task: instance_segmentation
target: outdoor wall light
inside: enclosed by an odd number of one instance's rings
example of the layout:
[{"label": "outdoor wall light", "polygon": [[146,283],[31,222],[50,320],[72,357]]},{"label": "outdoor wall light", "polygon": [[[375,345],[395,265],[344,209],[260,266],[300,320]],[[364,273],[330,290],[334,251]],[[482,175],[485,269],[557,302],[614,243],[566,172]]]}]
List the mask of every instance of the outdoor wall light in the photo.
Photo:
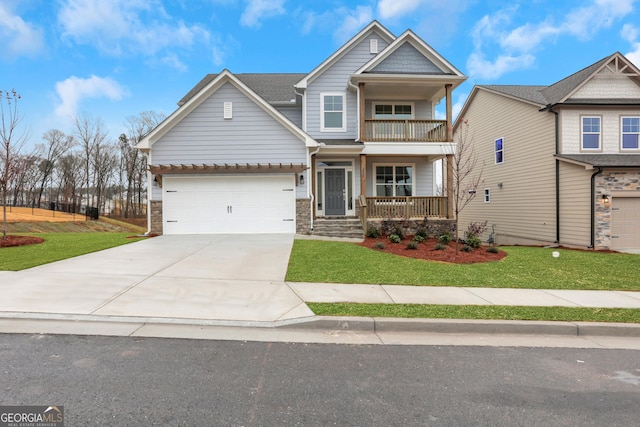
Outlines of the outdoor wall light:
[{"label": "outdoor wall light", "polygon": [[601,199],[601,200],[603,204],[607,204],[609,202],[609,198],[606,194],[602,194]]},{"label": "outdoor wall light", "polygon": [[304,183],[304,175],[301,174],[299,178],[299,182],[302,186]]}]

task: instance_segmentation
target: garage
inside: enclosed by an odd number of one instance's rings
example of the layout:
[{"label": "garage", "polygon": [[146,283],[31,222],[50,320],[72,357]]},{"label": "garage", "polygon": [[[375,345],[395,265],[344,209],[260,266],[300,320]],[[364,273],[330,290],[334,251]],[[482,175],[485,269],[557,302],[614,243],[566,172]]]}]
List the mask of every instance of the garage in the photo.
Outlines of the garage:
[{"label": "garage", "polygon": [[636,197],[615,197],[612,199],[611,218],[611,249],[616,250],[640,248],[640,198]]},{"label": "garage", "polygon": [[238,233],[295,233],[295,175],[248,174],[244,175],[198,176],[165,176],[163,180],[163,234],[205,234]]}]

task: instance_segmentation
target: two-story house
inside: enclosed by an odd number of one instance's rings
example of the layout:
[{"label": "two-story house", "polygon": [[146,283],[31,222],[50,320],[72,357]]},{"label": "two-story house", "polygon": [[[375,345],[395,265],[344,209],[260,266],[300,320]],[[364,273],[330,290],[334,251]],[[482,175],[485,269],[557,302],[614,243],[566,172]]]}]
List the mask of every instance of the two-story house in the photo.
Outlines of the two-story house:
[{"label": "two-story house", "polygon": [[489,226],[485,238],[493,237],[498,244],[531,244],[619,250],[640,248],[640,70],[620,53],[615,53],[550,86],[515,86],[495,85],[474,87],[454,126],[456,138],[462,137],[462,126],[466,129],[478,160],[477,170],[474,174],[482,173],[482,185],[476,191],[476,197],[459,216],[461,229],[471,222],[487,220]]},{"label": "two-story house", "polygon": [[[451,199],[438,192],[445,186],[435,165],[454,152],[451,105],[453,90],[467,78],[410,30],[397,37],[375,20],[308,74],[234,74],[227,70],[206,76],[179,103],[179,108],[140,142],[138,148],[146,153],[149,167],[150,232],[167,234],[248,232],[255,233],[291,232],[308,233],[324,218],[348,218],[366,215],[370,218],[449,218]],[[435,118],[435,107],[445,100],[445,121]]]}]

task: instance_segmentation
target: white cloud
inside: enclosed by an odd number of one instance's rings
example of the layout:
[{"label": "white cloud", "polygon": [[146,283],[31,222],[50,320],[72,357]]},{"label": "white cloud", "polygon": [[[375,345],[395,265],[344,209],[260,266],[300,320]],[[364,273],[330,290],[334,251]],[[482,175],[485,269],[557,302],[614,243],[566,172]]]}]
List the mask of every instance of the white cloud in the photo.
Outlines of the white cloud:
[{"label": "white cloud", "polygon": [[622,38],[626,40],[630,43],[633,50],[625,54],[625,57],[631,61],[638,67],[640,67],[640,30],[636,27],[630,24],[625,24],[621,30],[621,34]]},{"label": "white cloud", "polygon": [[24,21],[20,16],[14,15],[9,8],[8,4],[0,3],[0,38],[4,47],[3,52],[3,56],[13,58],[24,55],[27,56],[34,56],[40,52],[44,46],[43,34],[41,29]]},{"label": "white cloud", "polygon": [[[636,0],[593,0],[586,5],[570,10],[557,23],[550,17],[539,23],[529,22],[512,29],[508,29],[518,11],[518,7],[510,7],[485,16],[477,22],[472,31],[475,49],[468,59],[467,65],[469,74],[475,77],[496,79],[509,72],[530,67],[535,63],[535,52],[543,48],[544,44],[563,36],[575,37],[581,40],[591,39],[598,31],[612,26],[614,22],[633,12],[633,5]],[[498,51],[493,60],[486,59],[485,52],[489,50],[488,46]]]},{"label": "white cloud", "polygon": [[342,23],[337,28],[334,33],[334,37],[340,42],[345,42],[365,26],[371,22],[373,18],[373,14],[371,8],[367,6],[359,6],[354,10],[341,9],[337,11],[339,16],[344,16]]},{"label": "white cloud", "polygon": [[241,25],[248,27],[259,28],[262,20],[275,16],[281,15],[285,13],[285,10],[283,6],[285,0],[249,0],[246,8],[242,14],[240,20]]},{"label": "white cloud", "polygon": [[378,4],[378,13],[382,19],[388,19],[399,18],[415,11],[422,2],[422,0],[380,0]]},{"label": "white cloud", "polygon": [[181,61],[180,60],[176,54],[172,53],[165,55],[161,60],[161,62],[181,72],[187,72],[188,70],[188,66]]},{"label": "white cloud", "polygon": [[128,92],[116,81],[108,77],[104,78],[93,75],[86,79],[80,78],[73,76],[63,81],[56,83],[55,88],[61,102],[55,109],[56,115],[60,117],[72,117],[76,115],[79,104],[85,99],[92,98],[107,98],[113,101],[121,100]]},{"label": "white cloud", "polygon": [[62,25],[64,36],[82,44],[92,44],[105,53],[115,55],[130,53],[153,55],[162,50],[175,47],[184,48],[191,47],[195,42],[209,41],[209,31],[197,25],[189,26],[180,21],[176,23],[164,10],[161,3],[156,0],[67,0],[60,8],[58,19]]}]

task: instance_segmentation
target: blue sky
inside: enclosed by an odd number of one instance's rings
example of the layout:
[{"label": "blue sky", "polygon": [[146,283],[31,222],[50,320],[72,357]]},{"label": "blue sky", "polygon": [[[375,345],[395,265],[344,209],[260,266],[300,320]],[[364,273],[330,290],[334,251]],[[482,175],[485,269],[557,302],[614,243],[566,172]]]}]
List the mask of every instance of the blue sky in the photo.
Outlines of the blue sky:
[{"label": "blue sky", "polygon": [[485,0],[344,0],[0,0],[0,38],[4,47],[0,56],[0,89],[16,89],[22,96],[20,107],[33,144],[39,143],[44,132],[53,128],[72,133],[72,116],[85,114],[102,119],[114,141],[123,130],[125,118],[150,109],[169,115],[177,107],[176,102],[207,73],[215,73],[226,68],[233,72],[309,72],[375,18],[397,36],[409,28],[470,78],[454,92],[455,109],[459,110],[474,84],[551,84],[618,50],[640,66],[640,0]]}]

